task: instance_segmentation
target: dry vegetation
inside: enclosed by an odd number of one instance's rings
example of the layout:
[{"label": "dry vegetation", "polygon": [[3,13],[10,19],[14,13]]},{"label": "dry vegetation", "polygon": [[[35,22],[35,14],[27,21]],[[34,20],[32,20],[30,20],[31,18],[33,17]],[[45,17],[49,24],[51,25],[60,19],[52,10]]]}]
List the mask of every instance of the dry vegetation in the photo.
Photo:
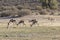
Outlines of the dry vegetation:
[{"label": "dry vegetation", "polygon": [[[60,23],[59,19],[60,20],[60,17],[59,16],[47,16],[46,14],[45,16],[43,15],[43,16],[39,15],[36,16],[37,15],[25,16],[20,18],[13,18],[17,20],[17,22],[22,19],[25,20],[26,26],[23,25],[23,24],[20,24],[19,26],[16,25],[11,23],[8,29],[7,29],[7,24],[10,19],[2,19],[0,20],[0,40],[60,40],[60,32],[59,31],[60,31],[60,25],[58,25]],[[39,22],[39,25],[36,24],[36,25],[33,25],[32,27],[30,27],[30,23],[28,21],[34,18],[37,19],[37,21]],[[56,20],[54,21],[47,20],[48,17],[55,18]],[[51,26],[51,25],[54,25],[54,26]],[[57,19],[57,18],[59,18]]]},{"label": "dry vegetation", "polygon": [[[30,8],[32,7],[27,8],[29,7],[26,8],[26,6],[18,5],[16,6],[1,6],[0,9],[0,17],[19,17],[27,15],[32,15],[34,12],[34,14],[47,15],[59,15],[60,13],[59,11],[55,10],[46,9],[42,9],[40,6],[36,6],[35,9]],[[5,14],[5,15],[4,16],[4,14]]]},{"label": "dry vegetation", "polygon": [[[34,11],[34,15],[36,13],[36,14],[40,14],[41,15],[42,14],[42,15],[60,15],[60,12],[58,11],[55,13],[55,11],[50,9],[50,8],[48,12],[47,9],[45,10],[45,9],[43,9],[43,7],[42,7],[41,3],[39,2],[39,0],[0,0],[0,4],[1,6],[0,6],[0,17],[21,17],[21,16],[24,16],[27,15],[27,14],[30,15],[30,14],[33,14]],[[25,11],[25,9],[29,9]],[[22,10],[23,9],[23,11]],[[39,12],[37,13],[37,12]],[[47,1],[47,0],[46,0]],[[58,0],[59,1],[59,0]],[[43,10],[43,11],[42,11]],[[23,12],[23,13],[22,12]],[[25,12],[25,13],[24,13]],[[53,13],[52,13],[53,12]],[[5,15],[4,15],[5,14]]]},{"label": "dry vegetation", "polygon": [[[53,9],[52,11],[51,9],[47,8],[47,9],[42,8],[41,4],[40,4],[40,2],[37,2],[37,0],[36,1],[34,1],[33,0],[30,2],[25,0],[10,0],[8,1],[8,0],[6,1],[6,0],[3,1],[3,0],[0,0],[0,40],[60,40],[60,16],[57,15],[60,15],[60,9],[57,9],[57,10]],[[13,24],[12,23],[9,25],[9,28],[7,29],[7,24],[10,19],[10,18],[12,18],[17,20],[17,24],[19,20],[21,20],[21,19],[25,21],[26,25],[21,24],[17,26],[17,25]],[[31,27],[30,26],[31,23],[29,23],[29,20],[31,20],[31,19],[37,19],[38,22],[38,24],[36,24]],[[51,21],[51,19],[50,18],[53,18],[55,20]],[[38,24],[40,24],[38,25]],[[25,1],[26,1],[26,2]],[[19,17],[19,18],[18,17]]]},{"label": "dry vegetation", "polygon": [[[18,21],[22,19],[25,20],[26,26],[25,26],[21,24],[18,26],[14,24],[11,23],[8,29],[7,29],[7,23],[9,21],[9,19],[2,19],[0,20],[0,40],[60,40],[60,32],[59,32],[60,31],[60,26],[52,26],[50,25],[50,26],[48,25],[47,24],[49,24],[51,21],[48,20],[46,19],[45,18],[49,17],[47,15],[43,17],[43,16],[41,16],[39,15],[37,16],[35,15],[35,16],[33,15],[32,16],[26,16],[21,18],[15,18]],[[42,25],[42,26],[39,26],[37,24],[32,26],[31,28],[30,25],[28,25],[29,22],[26,21],[31,20],[32,18],[36,18],[37,20],[40,21],[39,25]],[[57,16],[50,16],[50,17],[60,18],[60,17]],[[54,23],[56,25],[54,22],[57,22],[57,21],[52,22],[52,24]],[[42,17],[39,19],[39,17]],[[44,25],[46,23],[46,25]],[[44,17],[46,17],[44,18]],[[60,21],[59,21],[60,22]],[[43,26],[44,25],[44,26]],[[46,25],[47,25],[47,26]]]}]

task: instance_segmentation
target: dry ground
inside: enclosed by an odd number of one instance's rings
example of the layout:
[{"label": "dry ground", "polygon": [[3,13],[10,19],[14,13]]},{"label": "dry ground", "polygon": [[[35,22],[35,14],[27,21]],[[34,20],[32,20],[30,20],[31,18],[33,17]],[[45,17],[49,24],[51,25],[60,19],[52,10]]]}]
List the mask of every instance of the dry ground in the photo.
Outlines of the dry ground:
[{"label": "dry ground", "polygon": [[[55,19],[55,20],[51,22],[52,21],[45,19],[49,16],[45,15],[46,16],[42,15],[44,16],[36,15],[38,16],[33,15],[31,16],[27,16],[20,18],[13,18],[17,20],[17,22],[22,19],[25,20],[26,26],[23,26],[22,24],[18,26],[14,24],[15,25],[11,24],[10,25],[8,29],[6,28],[7,26],[7,22],[8,24],[9,19],[4,19],[0,18],[0,40],[60,40],[60,24],[59,26],[60,22],[59,19],[60,21],[60,17],[58,16],[51,16],[49,17],[54,17]],[[33,19],[34,18],[35,19],[36,18],[38,20],[39,26],[36,24],[37,25],[33,25],[33,27],[28,26],[31,24],[27,21]]]}]

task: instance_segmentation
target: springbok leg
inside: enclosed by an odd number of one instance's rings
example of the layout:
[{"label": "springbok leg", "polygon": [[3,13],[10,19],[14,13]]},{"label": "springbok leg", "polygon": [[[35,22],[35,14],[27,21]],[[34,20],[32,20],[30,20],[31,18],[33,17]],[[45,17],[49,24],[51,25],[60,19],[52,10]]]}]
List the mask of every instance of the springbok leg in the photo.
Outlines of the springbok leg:
[{"label": "springbok leg", "polygon": [[7,27],[8,29],[10,22],[9,20]]}]

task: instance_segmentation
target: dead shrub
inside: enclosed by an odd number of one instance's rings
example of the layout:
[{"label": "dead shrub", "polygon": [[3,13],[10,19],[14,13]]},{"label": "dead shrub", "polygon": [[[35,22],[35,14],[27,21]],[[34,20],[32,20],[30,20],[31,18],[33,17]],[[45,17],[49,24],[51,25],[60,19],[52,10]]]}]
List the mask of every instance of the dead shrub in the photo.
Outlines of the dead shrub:
[{"label": "dead shrub", "polygon": [[49,15],[51,13],[46,10],[47,9],[42,9],[40,12],[41,15]]},{"label": "dead shrub", "polygon": [[10,16],[10,12],[9,14],[7,10],[7,12],[5,11],[4,11],[0,13],[0,17],[5,17]]},{"label": "dead shrub", "polygon": [[31,15],[32,11],[28,9],[21,9],[23,10],[19,11],[18,15],[20,16]]},{"label": "dead shrub", "polygon": [[42,6],[36,6],[35,8],[38,10],[42,10]]},{"label": "dead shrub", "polygon": [[22,5],[17,5],[16,8],[20,10],[24,8]]},{"label": "dead shrub", "polygon": [[1,6],[0,9],[1,11],[8,10],[19,10],[14,6]]},{"label": "dead shrub", "polygon": [[16,17],[17,14],[18,16],[18,11],[6,10],[4,12],[3,10],[0,14],[1,17],[10,17],[8,16],[12,17]]}]

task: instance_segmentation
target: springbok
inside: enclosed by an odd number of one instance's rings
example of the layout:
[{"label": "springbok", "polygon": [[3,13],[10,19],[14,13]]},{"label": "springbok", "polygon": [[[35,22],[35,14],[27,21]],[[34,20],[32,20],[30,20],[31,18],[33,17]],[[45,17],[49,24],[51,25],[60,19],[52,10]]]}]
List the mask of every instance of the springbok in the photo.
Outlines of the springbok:
[{"label": "springbok", "polygon": [[8,23],[7,29],[9,27],[10,23],[16,23],[16,20],[12,19],[10,19]]},{"label": "springbok", "polygon": [[17,25],[21,24],[21,22],[24,26],[25,25],[24,20],[20,20]]},{"label": "springbok", "polygon": [[33,19],[28,22],[32,22],[31,26],[30,24],[31,27],[38,22],[36,19]]},{"label": "springbok", "polygon": [[48,17],[48,21],[49,19],[51,26],[52,24],[53,22],[54,24],[55,18],[51,17]]},{"label": "springbok", "polygon": [[50,17],[48,17],[48,20],[52,21],[56,20],[54,18]]}]

